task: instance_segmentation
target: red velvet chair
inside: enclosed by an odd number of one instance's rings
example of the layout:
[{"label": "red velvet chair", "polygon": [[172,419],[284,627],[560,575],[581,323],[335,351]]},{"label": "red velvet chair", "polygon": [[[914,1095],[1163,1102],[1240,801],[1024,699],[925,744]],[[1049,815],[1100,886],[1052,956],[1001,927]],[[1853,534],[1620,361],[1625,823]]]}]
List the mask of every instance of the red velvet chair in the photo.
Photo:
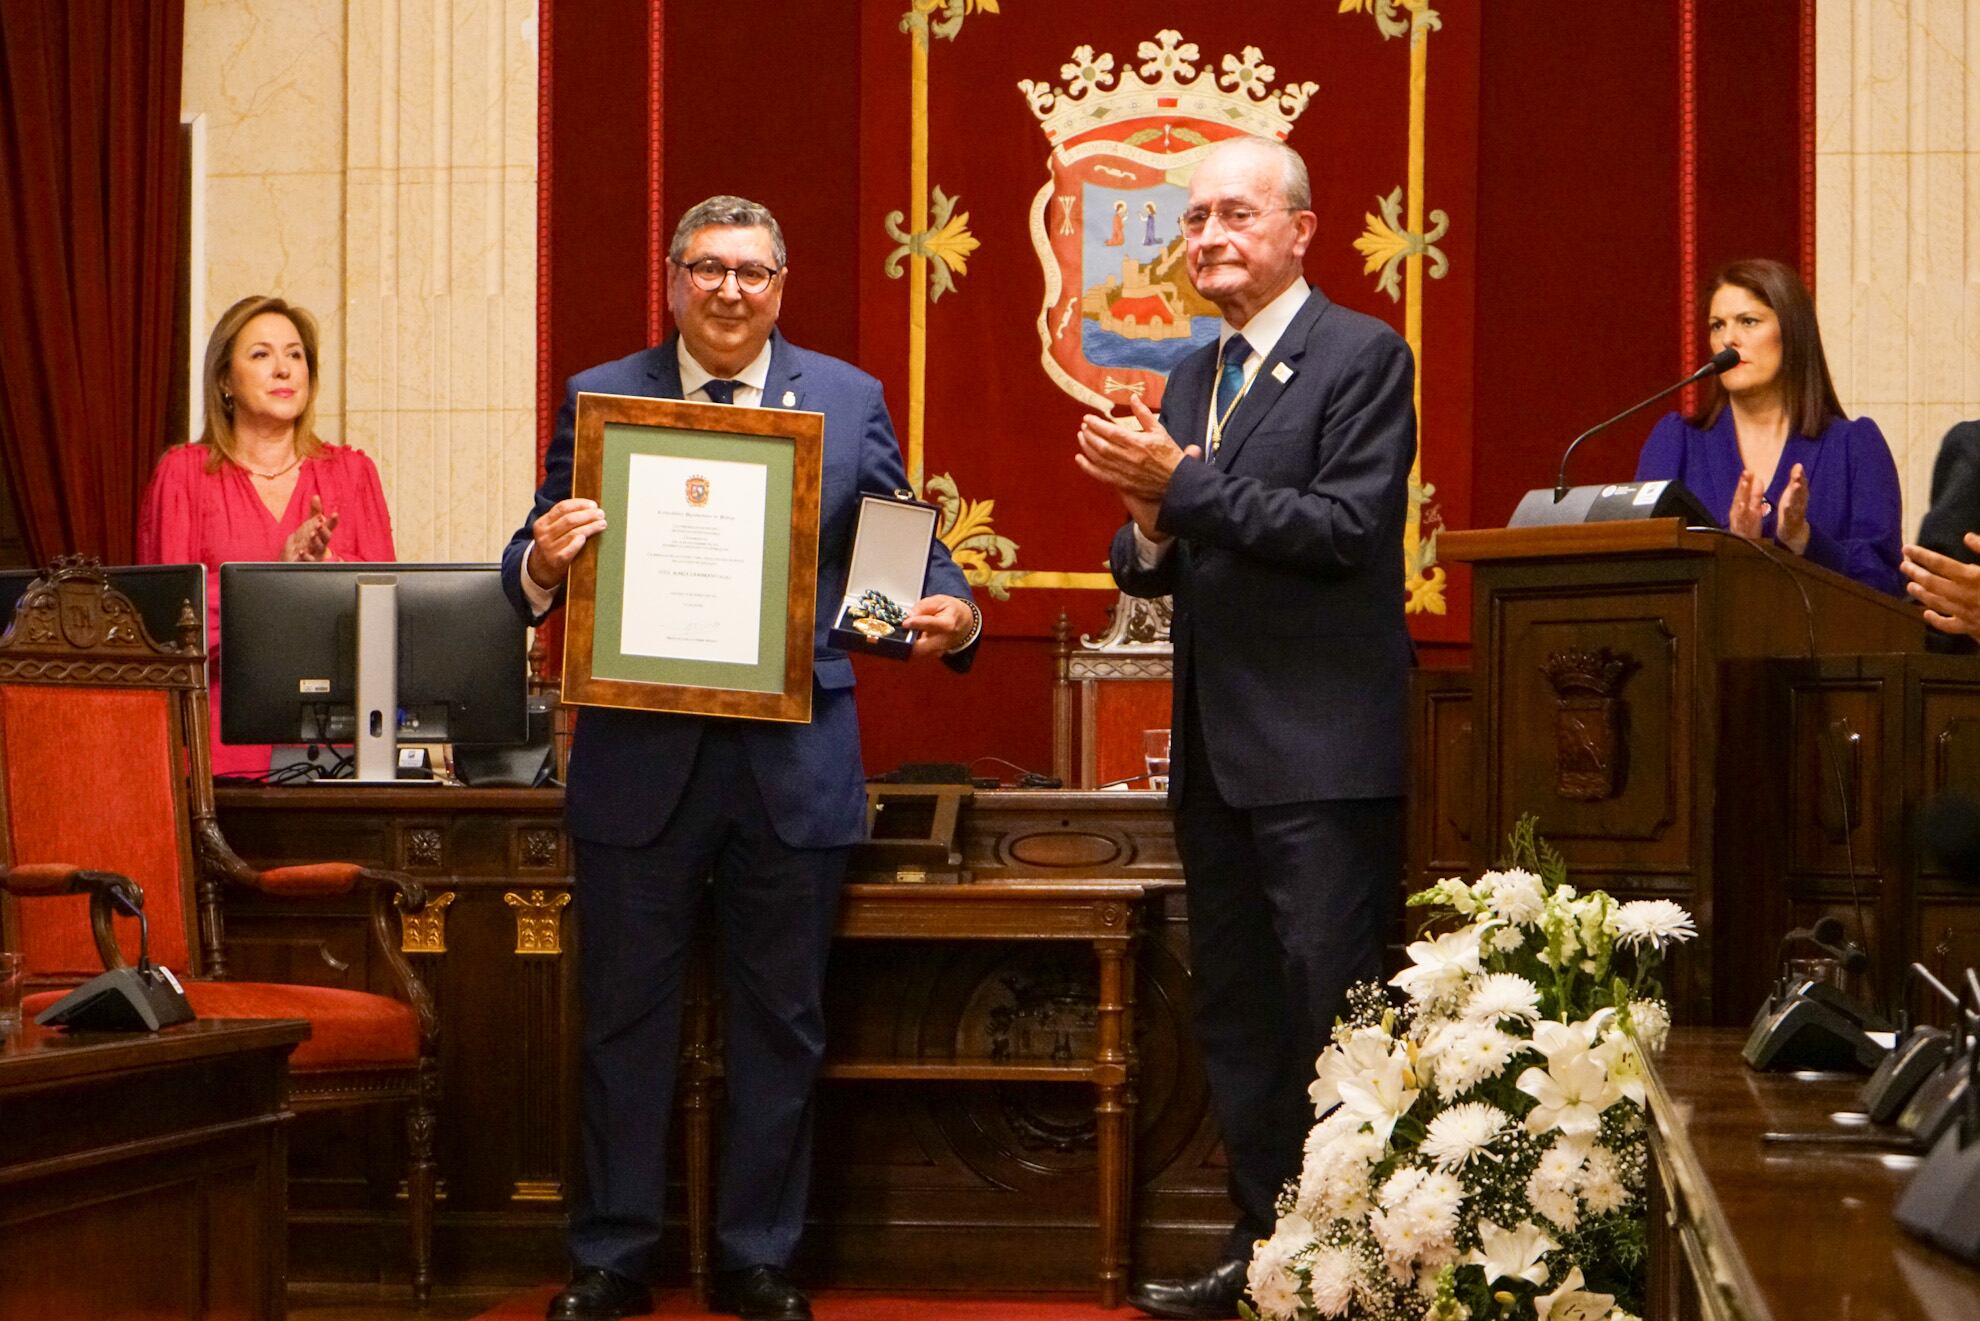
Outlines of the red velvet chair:
[{"label": "red velvet chair", "polygon": [[[97,872],[131,878],[143,889],[152,960],[174,969],[200,1017],[308,1019],[313,1033],[291,1057],[290,1101],[297,1112],[387,1103],[407,1106],[409,1223],[414,1293],[423,1301],[430,1292],[438,1022],[429,995],[397,948],[394,906],[410,911],[424,906],[424,891],[413,878],[341,862],[256,871],[231,851],[215,823],[210,768],[204,621],[187,602],[175,640],[153,641],[129,600],[110,586],[96,561],[64,557],[32,584],[0,638],[0,922],[5,948],[25,952],[30,988],[23,1015],[30,1017],[72,986],[137,956],[137,922],[110,916]],[[373,933],[394,982],[393,996],[326,986],[227,981],[221,898],[228,883],[297,899],[370,890]]]}]

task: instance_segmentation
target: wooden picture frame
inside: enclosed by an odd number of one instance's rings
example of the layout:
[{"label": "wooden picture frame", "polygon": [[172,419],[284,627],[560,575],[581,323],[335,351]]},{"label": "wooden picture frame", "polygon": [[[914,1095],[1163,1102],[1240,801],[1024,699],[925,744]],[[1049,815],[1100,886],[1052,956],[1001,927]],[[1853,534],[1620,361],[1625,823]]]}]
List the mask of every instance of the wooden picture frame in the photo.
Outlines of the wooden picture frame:
[{"label": "wooden picture frame", "polygon": [[[820,413],[581,392],[577,400],[571,495],[599,502],[608,530],[588,542],[572,565],[567,588],[562,700],[575,704],[800,723],[810,721],[824,418]],[[758,584],[759,609],[752,618],[743,605],[751,582]],[[698,558],[698,572],[678,572],[677,554]]]}]

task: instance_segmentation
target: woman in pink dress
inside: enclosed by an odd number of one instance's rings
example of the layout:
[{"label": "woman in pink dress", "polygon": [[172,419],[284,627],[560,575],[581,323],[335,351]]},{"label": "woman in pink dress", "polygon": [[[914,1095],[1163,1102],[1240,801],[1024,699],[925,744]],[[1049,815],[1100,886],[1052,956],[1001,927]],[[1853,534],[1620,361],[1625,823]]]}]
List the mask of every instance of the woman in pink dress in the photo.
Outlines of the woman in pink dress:
[{"label": "woman in pink dress", "polygon": [[317,327],[308,312],[274,297],[251,296],[229,307],[212,332],[204,359],[205,428],[198,442],[174,448],[162,456],[147,491],[139,522],[138,557],[141,563],[202,563],[207,566],[213,770],[216,775],[260,775],[270,769],[269,747],[219,742],[219,567],[230,561],[392,561],[395,555],[389,516],[376,467],[361,451],[323,442],[313,431],[319,360]]}]

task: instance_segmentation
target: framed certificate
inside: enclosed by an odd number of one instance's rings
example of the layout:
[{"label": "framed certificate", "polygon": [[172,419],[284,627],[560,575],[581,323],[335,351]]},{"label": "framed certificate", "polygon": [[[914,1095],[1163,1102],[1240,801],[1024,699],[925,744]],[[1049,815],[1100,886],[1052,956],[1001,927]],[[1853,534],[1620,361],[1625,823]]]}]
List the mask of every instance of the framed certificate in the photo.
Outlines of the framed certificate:
[{"label": "framed certificate", "polygon": [[822,414],[581,392],[577,399],[572,494],[599,502],[608,530],[588,543],[572,565],[567,591],[563,700],[580,704],[804,723],[810,719],[823,425]]}]

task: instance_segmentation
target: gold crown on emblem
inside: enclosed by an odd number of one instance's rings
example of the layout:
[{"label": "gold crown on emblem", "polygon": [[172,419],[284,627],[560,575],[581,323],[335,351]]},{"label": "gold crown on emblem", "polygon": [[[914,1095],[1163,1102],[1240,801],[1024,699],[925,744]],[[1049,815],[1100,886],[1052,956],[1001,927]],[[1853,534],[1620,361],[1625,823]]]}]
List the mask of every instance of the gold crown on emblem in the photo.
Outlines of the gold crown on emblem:
[{"label": "gold crown on emblem", "polygon": [[1138,45],[1139,68],[1125,66],[1117,76],[1113,54],[1096,54],[1091,46],[1079,46],[1060,70],[1065,86],[1022,79],[1018,85],[1050,141],[1057,144],[1111,122],[1158,116],[1226,121],[1250,134],[1283,140],[1319,85],[1305,81],[1274,90],[1275,67],[1263,63],[1260,48],[1247,45],[1239,56],[1224,54],[1218,71],[1206,65],[1199,71],[1200,49],[1171,28]]}]

